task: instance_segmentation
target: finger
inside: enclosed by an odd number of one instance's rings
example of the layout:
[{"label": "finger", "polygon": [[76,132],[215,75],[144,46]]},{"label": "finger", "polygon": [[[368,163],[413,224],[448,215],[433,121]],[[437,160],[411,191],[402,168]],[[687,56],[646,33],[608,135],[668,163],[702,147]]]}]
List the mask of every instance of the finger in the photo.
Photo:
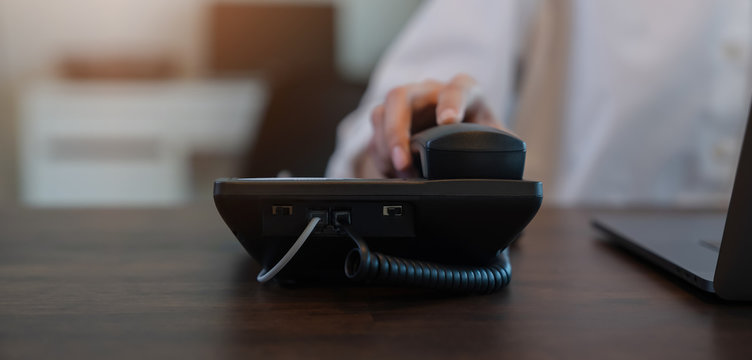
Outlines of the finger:
[{"label": "finger", "polygon": [[467,121],[495,128],[506,132],[514,136],[520,137],[515,132],[505,126],[498,117],[496,117],[484,101],[480,99],[473,108],[469,110]]},{"label": "finger", "polygon": [[390,142],[392,162],[397,174],[405,175],[411,173],[411,159],[409,147],[410,130],[413,122],[412,116],[415,111],[429,105],[436,104],[437,98],[444,85],[438,81],[429,79],[421,82],[412,84],[396,89],[387,96],[384,119],[386,126],[386,135]]},{"label": "finger", "polygon": [[479,97],[476,81],[468,75],[464,74],[459,74],[452,79],[447,85],[438,95],[436,113],[437,124],[441,125],[460,122],[464,119],[467,109],[473,105]]},{"label": "finger", "polygon": [[387,177],[393,177],[394,171],[389,157],[384,157],[381,153],[377,148],[376,139],[374,135],[369,143],[368,150],[369,157],[375,167],[380,174]]},{"label": "finger", "polygon": [[388,149],[392,164],[395,170],[400,171],[405,171],[410,165],[409,150],[408,145],[410,133],[411,115],[412,109],[409,96],[410,92],[409,86],[404,86],[393,89],[388,93],[384,106],[384,134],[376,141],[381,141],[383,146]]},{"label": "finger", "polygon": [[387,175],[392,173],[403,174],[409,174],[411,163],[409,144],[410,131],[413,119],[412,115],[415,110],[436,103],[439,92],[444,85],[436,80],[426,80],[419,83],[410,84],[392,89],[387,95],[384,104],[376,107],[372,113],[372,119],[374,126],[374,148],[381,168],[386,170],[381,172]]},{"label": "finger", "polygon": [[371,114],[372,121],[376,118],[383,118],[384,114],[384,105],[382,104],[378,104],[373,110]]},{"label": "finger", "polygon": [[428,79],[408,87],[410,99],[413,110],[420,109],[429,106],[434,106],[437,102],[438,96],[440,92],[445,86],[445,84],[433,79]]},{"label": "finger", "polygon": [[508,130],[502,123],[498,117],[496,117],[486,103],[481,99],[477,101],[475,105],[467,109],[467,114],[464,121],[466,121],[479,124],[496,128],[502,130]]},{"label": "finger", "polygon": [[369,151],[379,171],[384,175],[388,175],[392,172],[391,157],[387,146],[383,140],[385,136],[384,105],[380,104],[374,108],[371,114],[371,120],[373,128],[373,133],[369,147]]}]

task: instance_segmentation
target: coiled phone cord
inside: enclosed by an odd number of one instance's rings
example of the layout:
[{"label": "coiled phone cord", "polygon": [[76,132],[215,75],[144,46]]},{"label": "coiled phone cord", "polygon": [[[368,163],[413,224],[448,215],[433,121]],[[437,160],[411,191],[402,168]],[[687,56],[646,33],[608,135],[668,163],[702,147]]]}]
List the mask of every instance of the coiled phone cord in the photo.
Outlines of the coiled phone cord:
[{"label": "coiled phone cord", "polygon": [[511,267],[507,250],[502,251],[498,254],[496,263],[490,266],[476,267],[454,267],[427,262],[407,259],[371,252],[364,241],[345,227],[345,231],[352,240],[357,244],[357,248],[352,249],[348,254],[345,261],[345,273],[348,278],[359,281],[390,285],[406,285],[461,292],[480,293],[493,293],[507,286],[511,279]]},{"label": "coiled phone cord", "polygon": [[[511,267],[508,255],[508,250],[500,251],[495,264],[482,267],[453,267],[422,261],[401,258],[370,251],[365,241],[355,234],[347,227],[342,228],[358,247],[351,250],[346,257],[344,267],[345,275],[354,281],[387,285],[404,285],[472,293],[492,293],[501,289],[509,284],[511,276]],[[271,279],[289,263],[309,237],[320,220],[318,217],[313,217],[295,242],[282,258],[269,270],[264,269],[257,275],[257,280],[262,283]]]}]

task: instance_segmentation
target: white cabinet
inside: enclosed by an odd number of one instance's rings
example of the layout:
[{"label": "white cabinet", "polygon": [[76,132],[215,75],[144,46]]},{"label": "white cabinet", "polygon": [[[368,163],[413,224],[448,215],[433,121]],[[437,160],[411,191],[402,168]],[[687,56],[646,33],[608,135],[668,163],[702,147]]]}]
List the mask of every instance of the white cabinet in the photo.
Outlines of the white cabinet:
[{"label": "white cabinet", "polygon": [[255,138],[266,99],[266,91],[260,80],[233,80],[126,82],[71,82],[51,81],[34,83],[23,90],[20,97],[19,143],[21,199],[24,204],[34,206],[159,206],[179,204],[190,200],[189,158],[192,153],[198,151],[237,153],[250,147]]}]

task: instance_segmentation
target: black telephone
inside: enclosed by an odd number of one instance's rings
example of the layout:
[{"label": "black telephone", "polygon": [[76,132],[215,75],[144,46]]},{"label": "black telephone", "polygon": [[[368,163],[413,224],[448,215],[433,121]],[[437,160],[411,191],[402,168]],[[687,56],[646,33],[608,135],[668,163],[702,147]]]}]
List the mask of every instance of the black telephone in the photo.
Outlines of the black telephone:
[{"label": "black telephone", "polygon": [[219,213],[249,254],[265,268],[258,279],[265,280],[271,277],[286,282],[351,282],[418,286],[469,292],[489,293],[501,289],[509,283],[511,272],[506,249],[536,214],[542,202],[542,186],[540,182],[522,180],[526,148],[523,141],[506,132],[477,124],[462,123],[434,127],[412,136],[411,145],[415,164],[423,179],[342,179],[306,178],[218,179],[214,185],[214,199]]}]

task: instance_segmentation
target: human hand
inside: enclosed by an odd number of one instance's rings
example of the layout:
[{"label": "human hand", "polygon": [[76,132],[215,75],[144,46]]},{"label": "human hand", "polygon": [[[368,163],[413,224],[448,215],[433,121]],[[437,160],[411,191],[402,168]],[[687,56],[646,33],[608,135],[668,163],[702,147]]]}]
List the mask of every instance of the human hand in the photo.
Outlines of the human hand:
[{"label": "human hand", "polygon": [[463,122],[472,122],[502,129],[503,127],[499,119],[495,117],[481,97],[475,80],[467,74],[458,74],[447,83],[431,80],[399,86],[389,91],[383,103],[374,108],[371,115],[373,134],[369,147],[369,153],[381,173],[390,177],[410,177],[416,175],[413,169],[409,143],[411,133],[415,133],[436,125],[442,125]]}]

